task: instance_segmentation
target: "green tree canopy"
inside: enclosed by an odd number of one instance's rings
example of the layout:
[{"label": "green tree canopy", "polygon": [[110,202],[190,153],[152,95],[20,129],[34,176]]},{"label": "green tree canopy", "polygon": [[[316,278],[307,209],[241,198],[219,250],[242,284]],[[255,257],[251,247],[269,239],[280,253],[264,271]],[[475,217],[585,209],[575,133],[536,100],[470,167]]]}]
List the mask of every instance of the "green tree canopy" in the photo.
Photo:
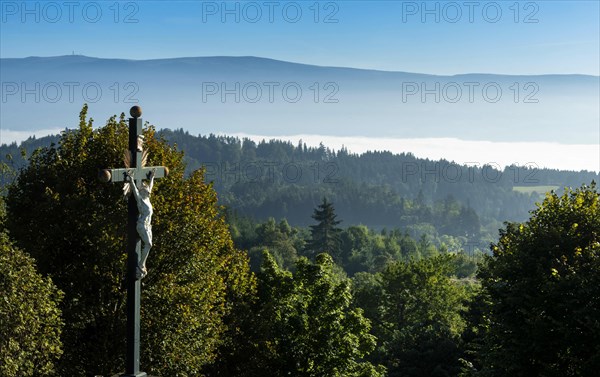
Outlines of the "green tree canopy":
[{"label": "green tree canopy", "polygon": [[567,190],[560,196],[553,192],[548,194],[526,223],[518,224],[508,224],[500,233],[500,241],[492,246],[493,256],[487,258],[479,273],[485,297],[490,303],[482,321],[487,331],[481,354],[481,376],[588,376],[597,375],[600,368],[600,255],[600,195],[593,183],[575,190]]},{"label": "green tree canopy", "polygon": [[222,367],[214,375],[258,377],[266,376],[279,377],[287,376],[306,377],[379,377],[384,376],[384,369],[362,360],[375,346],[375,338],[369,334],[370,322],[363,317],[361,309],[352,308],[349,280],[336,274],[331,257],[327,254],[318,255],[314,264],[303,257],[299,259],[294,273],[281,269],[270,254],[265,250],[263,266],[258,276],[258,299],[248,310],[253,313],[246,326],[246,333],[250,341],[247,347],[231,358],[229,374],[224,373]]},{"label": "green tree canopy", "polygon": [[285,219],[277,224],[273,218],[269,218],[265,223],[257,225],[256,232],[258,239],[261,240],[261,246],[250,250],[251,263],[253,256],[255,261],[260,261],[260,263],[252,263],[252,267],[254,271],[259,272],[261,264],[264,247],[268,248],[279,264],[286,269],[293,269],[297,258],[298,258],[297,251],[294,242],[295,230],[292,229]]},{"label": "green tree canopy", "polygon": [[[122,195],[121,185],[101,183],[96,178],[99,169],[123,166],[122,158],[128,142],[128,129],[123,115],[110,118],[104,127],[93,130],[91,121],[86,119],[87,105],[80,114],[79,129],[62,133],[59,145],[36,151],[9,191],[7,199],[8,217],[7,225],[18,246],[30,253],[37,261],[40,271],[51,278],[65,294],[62,309],[66,325],[63,333],[64,353],[59,365],[59,375],[111,375],[122,371],[125,345],[125,291],[122,283],[125,275],[126,257],[126,203]],[[244,254],[234,248],[224,220],[220,217],[215,191],[203,181],[202,170],[184,179],[183,154],[155,137],[153,126],[144,129],[145,147],[149,152],[149,165],[164,165],[170,169],[170,176],[156,182],[151,199],[154,207],[153,229],[154,243],[148,264],[150,275],[142,281],[142,365],[144,370],[153,374],[173,376],[199,375],[202,366],[213,361],[226,328],[224,318],[242,297],[252,290],[252,280]]]},{"label": "green tree canopy", "polygon": [[63,324],[58,304],[62,298],[62,294],[49,278],[42,277],[36,270],[34,260],[12,244],[8,236],[2,229],[4,205],[0,196],[0,375],[8,377],[39,376],[53,375],[55,363],[62,353],[62,347],[60,336]]},{"label": "green tree canopy", "polygon": [[459,360],[462,350],[460,337],[466,325],[462,315],[467,299],[466,289],[452,279],[455,269],[454,256],[447,254],[408,262],[395,262],[388,264],[384,271],[373,275],[362,273],[355,275],[354,283],[355,306],[366,308],[365,312],[374,325],[373,333],[379,340],[379,346],[371,359],[386,366],[390,377],[403,376],[455,376],[462,369]]}]

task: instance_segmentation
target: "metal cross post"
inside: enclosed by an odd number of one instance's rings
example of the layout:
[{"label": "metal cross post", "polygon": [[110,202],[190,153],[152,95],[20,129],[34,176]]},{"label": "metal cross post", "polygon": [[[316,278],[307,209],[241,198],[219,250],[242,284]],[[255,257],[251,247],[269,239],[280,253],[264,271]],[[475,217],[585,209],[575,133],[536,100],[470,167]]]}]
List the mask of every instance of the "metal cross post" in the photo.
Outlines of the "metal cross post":
[{"label": "metal cross post", "polygon": [[[136,199],[132,193],[128,200],[128,214],[127,273],[126,283],[127,287],[127,325],[126,334],[127,340],[126,363],[125,373],[120,377],[147,377],[146,372],[140,372],[140,305],[141,283],[136,274],[140,260],[141,248],[141,240],[136,227],[139,215]],[[142,167],[142,127],[141,110],[140,106],[133,106],[130,111],[132,118],[129,118],[129,149],[131,158],[130,167],[117,169],[100,170],[100,178],[106,182],[127,182],[128,176],[132,178],[129,184],[134,184],[140,189],[143,179],[148,177],[149,173],[154,172],[154,178],[161,178],[168,175],[168,169],[162,166],[152,167]]]}]

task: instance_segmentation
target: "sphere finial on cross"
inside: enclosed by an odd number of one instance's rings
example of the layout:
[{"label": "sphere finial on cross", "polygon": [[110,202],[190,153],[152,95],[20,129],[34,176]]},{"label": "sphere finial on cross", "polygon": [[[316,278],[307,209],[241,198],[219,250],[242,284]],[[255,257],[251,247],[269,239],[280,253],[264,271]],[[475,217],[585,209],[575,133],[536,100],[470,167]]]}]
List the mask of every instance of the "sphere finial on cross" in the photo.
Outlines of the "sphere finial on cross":
[{"label": "sphere finial on cross", "polygon": [[103,182],[105,182],[105,183],[110,181],[112,177],[110,170],[106,169],[102,169],[104,170],[100,170],[98,174],[98,178]]},{"label": "sphere finial on cross", "polygon": [[133,118],[137,118],[141,117],[142,113],[142,110],[140,106],[132,106],[130,110],[130,114]]}]

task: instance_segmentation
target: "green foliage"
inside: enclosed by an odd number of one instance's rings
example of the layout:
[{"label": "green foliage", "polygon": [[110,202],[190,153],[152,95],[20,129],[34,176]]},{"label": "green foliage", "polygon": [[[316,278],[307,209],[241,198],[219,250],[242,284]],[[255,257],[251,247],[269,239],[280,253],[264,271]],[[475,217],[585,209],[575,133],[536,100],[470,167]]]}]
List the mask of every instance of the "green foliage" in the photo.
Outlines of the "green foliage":
[{"label": "green foliage", "polygon": [[[36,270],[34,260],[12,244],[7,234],[0,230],[0,375],[7,377],[42,376],[54,375],[55,363],[62,353],[62,347],[60,336],[63,324],[58,306],[63,294],[56,287],[49,278],[43,278]],[[1,199],[0,207],[3,207]]]},{"label": "green foliage", "polygon": [[[256,143],[250,140],[212,134],[195,136],[181,130],[164,130],[160,132],[170,144],[179,146],[186,153],[187,175],[203,165],[207,165],[206,180],[213,181],[221,203],[236,211],[238,215],[251,216],[262,221],[270,217],[285,218],[293,225],[309,226],[313,207],[325,196],[336,204],[336,212],[348,226],[362,224],[375,229],[399,227],[405,229],[418,224],[428,224],[434,227],[441,236],[468,237],[470,242],[479,242],[486,251],[488,242],[493,241],[503,221],[524,221],[538,199],[540,190],[555,187],[577,186],[600,178],[596,172],[578,172],[510,166],[501,171],[489,166],[476,167],[456,164],[445,160],[427,160],[417,158],[409,153],[371,152],[353,154],[344,149],[333,151],[325,147],[308,147],[301,142],[296,144],[280,140],[272,140]],[[0,146],[0,161],[7,154],[14,156],[14,167],[19,168],[25,161],[18,160],[19,148],[15,145]],[[53,136],[25,141],[22,145],[30,153],[39,146],[48,145],[57,139]],[[302,172],[298,180],[291,180],[284,172]],[[410,234],[417,239],[423,232],[419,230]]]},{"label": "green foliage", "polygon": [[251,341],[233,357],[228,365],[231,369],[227,375],[222,368],[217,368],[214,375],[260,377],[264,376],[349,377],[379,377],[384,375],[384,369],[362,360],[375,347],[375,338],[369,334],[370,322],[362,316],[362,310],[350,307],[352,298],[348,280],[335,273],[332,258],[326,254],[318,255],[314,264],[303,258],[298,259],[295,273],[280,269],[271,255],[265,251],[263,266],[258,278],[258,299],[249,309],[253,314],[246,326],[246,334]]},{"label": "green foliage", "polygon": [[[378,152],[355,155],[275,141],[259,143],[212,135],[198,138],[166,130],[165,135],[192,153],[186,160],[199,167],[202,161],[223,162],[297,163],[306,174],[295,185],[283,180],[277,168],[274,179],[226,182],[213,174],[186,169],[183,154],[167,144],[150,126],[144,130],[151,165],[168,165],[171,175],[156,182],[153,194],[155,243],[148,262],[150,274],[142,283],[142,366],[150,374],[167,376],[254,377],[272,376],[329,377],[470,376],[590,376],[600,369],[600,293],[600,206],[595,184],[560,195],[550,194],[525,224],[507,224],[478,275],[481,287],[473,277],[483,256],[478,247],[492,238],[481,230],[495,226],[500,219],[521,217],[536,195],[513,192],[513,183],[468,182],[467,175],[451,185],[401,173],[404,166],[414,164],[427,171],[443,171],[449,164]],[[119,185],[98,183],[97,169],[122,166],[122,155],[128,144],[124,114],[94,131],[83,107],[78,130],[63,132],[57,145],[23,154],[20,160],[0,164],[3,182],[14,181],[7,193],[8,218],[0,204],[0,375],[98,375],[111,375],[122,370],[124,352],[125,298],[124,287],[126,206]],[[540,170],[540,186],[581,179],[585,175]],[[290,224],[308,224],[311,209],[325,195],[336,201],[336,209],[325,199],[312,214],[317,224],[305,229]],[[323,166],[335,167],[338,180],[325,182],[315,178]],[[224,202],[236,209],[222,217],[211,179]],[[258,224],[242,215],[273,216]],[[336,213],[348,224],[366,224],[340,229]],[[257,274],[258,282],[249,271],[248,258]],[[474,167],[468,176],[477,176],[482,170]],[[29,140],[27,146],[37,146],[41,141]],[[14,167],[26,166],[16,177]],[[6,237],[7,228],[16,246]]]},{"label": "green foliage", "polygon": [[508,224],[500,232],[500,241],[492,247],[494,256],[487,258],[479,274],[483,288],[482,298],[489,302],[479,322],[485,337],[480,354],[479,366],[482,376],[596,376],[600,367],[600,290],[600,195],[593,183],[575,190],[567,190],[561,197],[554,193],[548,194],[542,204],[531,214],[531,218],[523,224]]},{"label": "green foliage", "polygon": [[[529,191],[513,192],[514,186],[578,186],[600,176],[594,172],[577,172],[510,166],[500,171],[489,165],[479,167],[459,165],[449,161],[420,159],[409,153],[397,154],[378,151],[354,154],[344,149],[333,151],[324,146],[308,147],[301,142],[297,144],[280,140],[271,140],[255,143],[250,140],[224,136],[206,135],[193,136],[182,130],[162,130],[165,137],[185,150],[191,170],[209,162],[213,168],[207,175],[208,180],[214,180],[216,189],[222,196],[224,203],[242,214],[264,220],[269,217],[286,218],[293,225],[309,225],[312,209],[324,195],[336,204],[338,214],[348,225],[364,224],[372,228],[403,227],[416,223],[432,223],[443,234],[462,236],[469,234],[481,223],[490,236],[494,236],[502,221],[524,221],[538,199],[538,195]],[[244,178],[243,167],[249,164],[264,167],[262,178],[249,180]],[[283,166],[290,162],[303,172],[299,180],[292,182],[285,176]],[[226,163],[231,171],[237,171],[238,175],[224,173]]]},{"label": "green foliage", "polygon": [[[110,118],[104,127],[93,131],[92,120],[86,121],[87,106],[81,111],[79,130],[64,132],[58,146],[41,150],[31,156],[29,164],[10,188],[7,201],[9,215],[7,224],[18,245],[35,257],[42,273],[49,276],[65,294],[62,309],[66,326],[63,333],[64,353],[59,365],[59,375],[111,375],[122,370],[124,363],[125,298],[126,293],[122,284],[126,262],[126,202],[122,196],[121,185],[100,183],[96,178],[98,169],[123,166],[122,158],[128,142],[128,129],[123,115]],[[227,316],[252,288],[246,257],[234,248],[223,218],[219,217],[216,194],[210,185],[205,184],[201,170],[185,180],[182,154],[155,137],[153,126],[144,130],[150,165],[166,165],[170,171],[169,177],[156,181],[152,196],[154,211],[153,223],[154,243],[148,263],[150,275],[142,281],[142,363],[144,370],[152,374],[170,376],[198,376],[201,368],[214,360],[217,348],[225,339]]]},{"label": "green foliage", "polygon": [[379,347],[373,357],[374,361],[383,363],[387,367],[389,376],[456,376],[460,370],[460,359],[462,352],[461,335],[466,325],[462,316],[468,298],[466,288],[452,279],[455,267],[454,255],[441,255],[436,257],[407,262],[396,262],[389,264],[383,272],[375,275],[357,274],[354,279],[355,306],[365,308],[366,315],[374,324],[373,333],[379,340]]},{"label": "green foliage", "polygon": [[478,264],[482,262],[484,257],[484,254],[480,252],[473,253],[472,257],[468,255],[464,252],[460,252],[456,254],[455,263],[455,271],[457,278],[464,278],[475,277],[478,269]]},{"label": "green foliage", "polygon": [[30,137],[22,142],[18,145],[14,142],[8,145],[4,144],[0,145],[0,194],[5,195],[5,186],[14,182],[20,169],[26,166],[30,155],[39,148],[45,147],[57,142],[59,138],[57,135],[43,137],[38,139],[34,136]]},{"label": "green foliage", "polygon": [[277,224],[273,218],[270,218],[264,223],[257,225],[255,230],[257,237],[261,242],[261,246],[250,249],[250,257],[258,257],[258,261],[252,265],[257,266],[261,266],[263,253],[264,248],[268,248],[279,265],[287,269],[293,270],[298,256],[298,249],[303,247],[304,241],[298,242],[299,241],[296,237],[298,230],[291,228],[286,219],[284,219]]},{"label": "green foliage", "polygon": [[378,233],[362,225],[360,226],[351,226],[343,230],[341,235],[342,243],[342,263],[346,271],[351,275],[361,271],[378,272],[382,271],[388,263],[401,260],[408,260],[412,258],[420,259],[421,255],[416,241],[405,232],[404,233],[397,229],[387,232]]},{"label": "green foliage", "polygon": [[[350,277],[359,272],[382,272],[388,264],[395,261],[408,261],[412,259],[420,259],[424,256],[433,256],[447,253],[456,254],[456,274],[458,278],[474,277],[477,268],[477,264],[482,258],[482,253],[476,249],[468,250],[468,254],[463,249],[464,238],[448,236],[436,237],[423,234],[418,242],[405,231],[398,229],[376,231],[363,225],[348,227],[339,231],[340,251],[336,265],[340,266]],[[293,271],[297,260],[307,248],[305,245],[311,243],[311,236],[308,228],[300,227],[291,227],[285,218],[278,223],[272,217],[262,223],[258,223],[248,218],[229,215],[228,219],[234,236],[234,241],[237,247],[248,250],[252,271],[258,272],[262,263],[263,250],[267,249],[282,268]],[[313,256],[310,251],[304,256]]]},{"label": "green foliage", "polygon": [[[385,304],[383,300],[385,295],[381,273],[377,273],[357,272],[352,279],[352,285],[353,305],[362,309],[365,316],[373,323],[375,332],[382,326],[383,316],[385,308]],[[378,339],[378,344],[381,345],[381,339]]]}]

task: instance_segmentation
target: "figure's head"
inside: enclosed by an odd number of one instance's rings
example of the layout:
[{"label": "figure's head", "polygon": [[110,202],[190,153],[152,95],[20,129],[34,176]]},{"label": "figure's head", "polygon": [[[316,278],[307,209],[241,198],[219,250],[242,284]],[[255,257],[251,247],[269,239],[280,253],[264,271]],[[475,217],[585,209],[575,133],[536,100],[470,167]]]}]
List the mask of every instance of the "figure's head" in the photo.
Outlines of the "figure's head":
[{"label": "figure's head", "polygon": [[141,197],[145,198],[149,197],[150,193],[149,189],[148,184],[144,182],[139,190],[139,193]]}]

